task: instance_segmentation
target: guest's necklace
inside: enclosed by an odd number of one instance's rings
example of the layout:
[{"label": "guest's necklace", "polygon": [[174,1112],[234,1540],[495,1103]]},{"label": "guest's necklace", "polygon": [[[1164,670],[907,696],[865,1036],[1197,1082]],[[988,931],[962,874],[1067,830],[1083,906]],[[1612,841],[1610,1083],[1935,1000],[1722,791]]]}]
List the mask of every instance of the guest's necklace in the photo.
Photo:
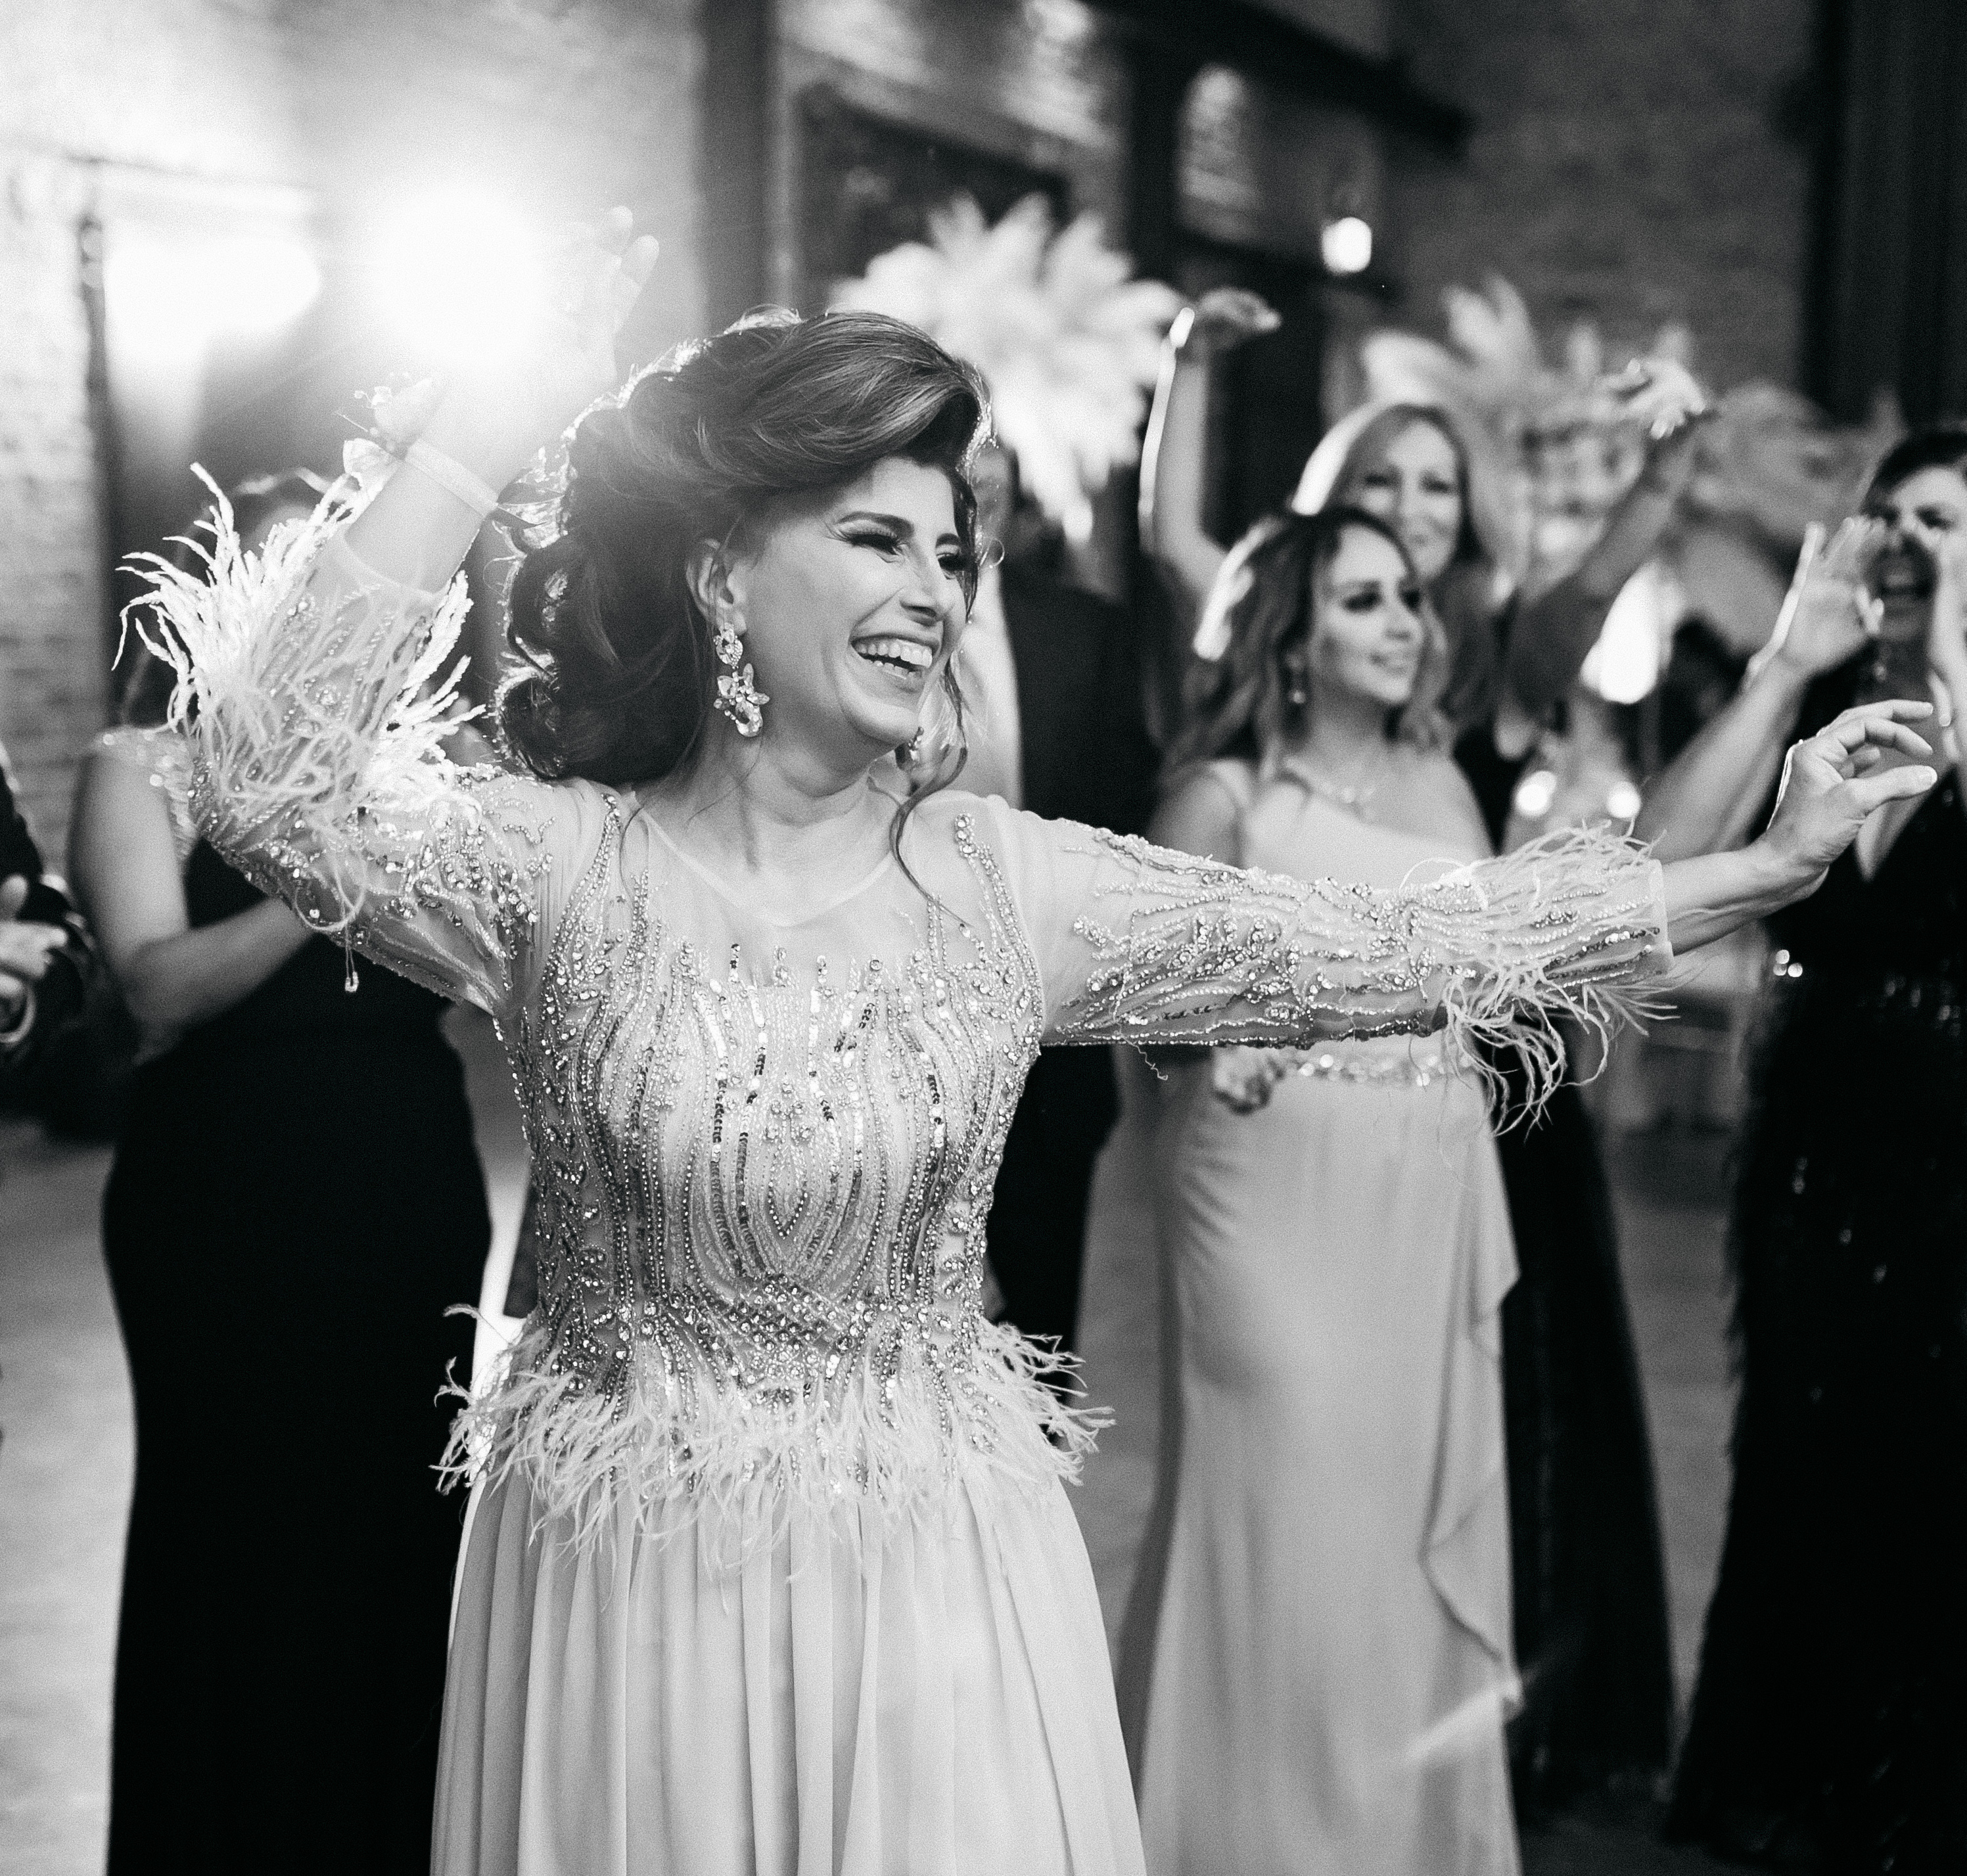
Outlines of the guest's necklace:
[{"label": "guest's necklace", "polygon": [[1335,780],[1319,773],[1301,752],[1282,757],[1279,767],[1313,793],[1363,819],[1383,777],[1386,757],[1386,744],[1379,742],[1355,768],[1348,780]]}]

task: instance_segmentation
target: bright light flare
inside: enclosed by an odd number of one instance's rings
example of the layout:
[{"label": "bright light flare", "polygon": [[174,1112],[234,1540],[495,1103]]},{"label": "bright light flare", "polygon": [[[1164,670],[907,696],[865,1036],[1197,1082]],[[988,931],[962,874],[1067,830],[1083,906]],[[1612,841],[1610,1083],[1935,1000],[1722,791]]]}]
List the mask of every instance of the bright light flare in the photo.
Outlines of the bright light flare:
[{"label": "bright light flare", "polygon": [[1515,810],[1529,821],[1539,820],[1550,812],[1558,793],[1558,779],[1555,771],[1545,767],[1530,773],[1520,783],[1513,798]]},{"label": "bright light flare", "polygon": [[1599,640],[1585,660],[1581,674],[1583,681],[1610,703],[1634,704],[1652,691],[1663,671],[1675,631],[1687,609],[1684,596],[1671,573],[1658,562],[1648,562],[1631,576],[1610,608]]},{"label": "bright light flare", "polygon": [[1326,224],[1321,232],[1320,244],[1322,257],[1327,270],[1335,275],[1348,276],[1364,273],[1371,264],[1374,252],[1374,232],[1369,224],[1358,216],[1346,215]]},{"label": "bright light flare", "polygon": [[114,241],[105,264],[105,294],[119,324],[144,350],[177,354],[199,350],[216,337],[270,334],[290,324],[312,305],[321,290],[321,272],[309,246],[295,237],[276,234],[170,239],[160,235],[135,234]]},{"label": "bright light flare", "polygon": [[522,215],[495,196],[447,191],[418,199],[404,206],[385,228],[375,250],[375,283],[379,308],[399,339],[422,357],[440,363],[491,363],[519,349],[541,310],[542,242],[538,231]]},{"label": "bright light flare", "polygon": [[1643,805],[1641,792],[1629,779],[1622,778],[1613,783],[1608,791],[1606,800],[1606,812],[1615,821],[1629,822],[1636,819]]}]

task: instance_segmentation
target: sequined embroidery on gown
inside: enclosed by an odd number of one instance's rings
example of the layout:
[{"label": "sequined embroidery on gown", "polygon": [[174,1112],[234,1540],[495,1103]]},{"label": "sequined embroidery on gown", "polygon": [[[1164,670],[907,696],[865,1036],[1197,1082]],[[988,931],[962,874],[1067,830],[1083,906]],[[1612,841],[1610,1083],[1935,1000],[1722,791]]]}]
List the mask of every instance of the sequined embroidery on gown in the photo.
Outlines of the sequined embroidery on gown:
[{"label": "sequined embroidery on gown", "polygon": [[954,794],[923,804],[892,860],[796,922],[734,898],[629,792],[451,769],[437,753],[461,602],[389,586],[354,558],[326,512],[243,562],[223,544],[210,587],[158,576],[196,696],[195,809],[208,839],[360,954],[490,1009],[500,1026],[525,1115],[539,1199],[540,1303],[504,1372],[470,1413],[461,1455],[479,1491],[451,1654],[435,1867],[463,1871],[1139,1871],[1140,1852],[1092,1578],[1064,1494],[1090,1433],[1037,1377],[1042,1357],[980,1313],[984,1224],[1009,1116],[1040,1044],[1232,1040],[1284,1043],[1431,1029],[1542,1038],[1552,1011],[1610,1011],[1665,954],[1656,869],[1639,850],[1594,836],[1398,893],[1255,876]]}]

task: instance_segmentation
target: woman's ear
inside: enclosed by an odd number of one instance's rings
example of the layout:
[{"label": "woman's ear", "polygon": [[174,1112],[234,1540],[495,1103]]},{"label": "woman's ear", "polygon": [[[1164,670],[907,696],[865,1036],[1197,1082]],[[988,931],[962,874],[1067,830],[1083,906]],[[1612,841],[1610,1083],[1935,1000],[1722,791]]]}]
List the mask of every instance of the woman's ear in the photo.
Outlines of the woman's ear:
[{"label": "woman's ear", "polygon": [[686,561],[686,574],[689,590],[714,632],[728,627],[741,638],[745,628],[741,601],[733,585],[727,556],[718,544],[706,538],[695,544]]}]

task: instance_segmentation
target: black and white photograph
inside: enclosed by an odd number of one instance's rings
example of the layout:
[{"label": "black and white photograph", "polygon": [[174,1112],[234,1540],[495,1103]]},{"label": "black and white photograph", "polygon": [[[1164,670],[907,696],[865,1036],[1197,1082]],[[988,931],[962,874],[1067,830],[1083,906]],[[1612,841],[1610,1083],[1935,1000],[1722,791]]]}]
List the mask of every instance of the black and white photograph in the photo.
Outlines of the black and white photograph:
[{"label": "black and white photograph", "polygon": [[0,1868],[38,1876],[1967,1876],[1967,6],[1959,0],[8,0],[0,8]]}]

